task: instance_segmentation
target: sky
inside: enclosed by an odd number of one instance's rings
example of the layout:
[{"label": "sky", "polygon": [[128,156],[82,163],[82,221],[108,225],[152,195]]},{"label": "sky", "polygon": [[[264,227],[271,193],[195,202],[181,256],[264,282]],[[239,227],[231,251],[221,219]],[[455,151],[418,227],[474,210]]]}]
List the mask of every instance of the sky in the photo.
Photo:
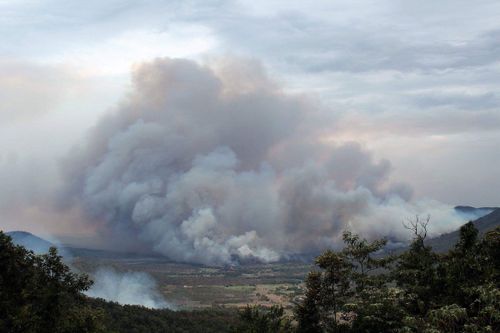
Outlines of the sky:
[{"label": "sky", "polygon": [[[37,232],[47,231],[65,233],[87,230],[87,220],[77,208],[56,209],[51,197],[67,179],[61,178],[61,166],[71,153],[92,135],[92,129],[114,110],[121,110],[137,89],[133,73],[157,58],[180,58],[223,71],[227,63],[238,62],[250,67],[243,77],[260,80],[259,72],[265,73],[259,87],[269,84],[286,94],[301,96],[322,113],[322,141],[334,145],[356,142],[375,160],[390,160],[390,182],[408,184],[416,200],[429,198],[450,205],[498,206],[500,202],[500,50],[500,5],[499,1],[431,0],[412,2],[391,0],[301,1],[62,1],[0,0],[0,217],[6,229],[27,228]],[[240,82],[228,81],[226,89],[248,89]]]}]

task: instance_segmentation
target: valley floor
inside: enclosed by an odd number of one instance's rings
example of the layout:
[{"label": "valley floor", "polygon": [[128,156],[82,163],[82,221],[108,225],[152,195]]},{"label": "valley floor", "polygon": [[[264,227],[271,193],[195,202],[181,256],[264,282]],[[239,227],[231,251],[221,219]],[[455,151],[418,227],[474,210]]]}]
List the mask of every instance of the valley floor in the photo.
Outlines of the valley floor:
[{"label": "valley floor", "polygon": [[311,269],[311,265],[298,262],[292,262],[268,264],[248,264],[239,266],[223,267],[210,267],[187,264],[175,263],[159,258],[100,258],[76,257],[71,265],[82,271],[91,274],[100,267],[109,267],[122,272],[132,271],[145,272],[154,277],[158,284],[159,289],[168,301],[180,309],[198,309],[214,307],[243,307],[249,304],[266,306],[281,305],[286,309],[291,309],[294,301],[303,294],[303,282],[306,275]]}]

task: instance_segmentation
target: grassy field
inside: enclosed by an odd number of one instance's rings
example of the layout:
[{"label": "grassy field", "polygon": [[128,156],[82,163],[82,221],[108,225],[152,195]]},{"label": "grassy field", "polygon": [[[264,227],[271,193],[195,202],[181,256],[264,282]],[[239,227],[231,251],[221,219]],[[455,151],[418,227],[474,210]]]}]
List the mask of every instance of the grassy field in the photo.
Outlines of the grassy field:
[{"label": "grassy field", "polygon": [[111,267],[118,271],[139,271],[149,273],[158,282],[159,288],[169,302],[174,303],[179,309],[197,309],[211,307],[242,307],[248,304],[256,304],[266,306],[278,304],[290,309],[294,300],[303,294],[303,280],[312,267],[308,264],[294,262],[267,264],[247,264],[238,266],[216,267],[210,267],[172,262],[162,258],[125,258],[107,257],[100,258],[83,256],[74,258],[72,265],[77,268],[90,274],[99,267]]}]

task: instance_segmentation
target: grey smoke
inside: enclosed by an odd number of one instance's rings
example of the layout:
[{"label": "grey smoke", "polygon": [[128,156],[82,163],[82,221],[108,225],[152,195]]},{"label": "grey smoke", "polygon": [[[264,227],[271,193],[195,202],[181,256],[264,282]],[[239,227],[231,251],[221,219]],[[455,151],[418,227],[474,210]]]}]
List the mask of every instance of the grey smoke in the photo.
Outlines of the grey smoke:
[{"label": "grey smoke", "polygon": [[408,236],[400,222],[404,219],[419,214],[431,214],[435,223],[431,232],[438,233],[455,227],[462,221],[451,207],[432,200],[412,200],[412,190],[407,185],[390,183],[391,163],[386,160],[377,160],[357,143],[332,143],[335,121],[331,111],[324,110],[305,96],[288,94],[268,78],[258,64],[234,61],[221,62],[211,66],[203,66],[187,60],[159,59],[136,67],[133,76],[133,89],[111,114],[100,121],[90,134],[88,142],[71,154],[64,166],[67,182],[64,200],[66,204],[81,205],[92,223],[99,225],[100,230],[127,247],[141,246],[177,260],[207,264],[227,264],[245,260],[276,261],[290,253],[313,251],[338,244],[341,231],[348,228],[367,237],[389,236],[402,241]]},{"label": "grey smoke", "polygon": [[110,268],[101,268],[93,274],[94,283],[91,288],[86,293],[87,296],[106,299],[105,300],[117,302],[121,304],[141,305],[150,308],[172,308],[172,305],[167,302],[159,292],[155,280],[148,274],[141,272],[130,272],[120,273]]}]

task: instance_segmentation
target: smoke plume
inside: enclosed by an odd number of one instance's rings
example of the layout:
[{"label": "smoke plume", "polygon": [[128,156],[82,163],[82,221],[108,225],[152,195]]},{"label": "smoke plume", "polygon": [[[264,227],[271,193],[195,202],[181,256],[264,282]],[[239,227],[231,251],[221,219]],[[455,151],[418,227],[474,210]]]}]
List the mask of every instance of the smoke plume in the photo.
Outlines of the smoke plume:
[{"label": "smoke plume", "polygon": [[366,237],[388,236],[397,240],[406,239],[407,234],[400,221],[418,214],[430,214],[434,223],[432,232],[437,233],[455,227],[460,221],[450,207],[431,200],[412,201],[412,190],[407,185],[389,183],[391,164],[386,160],[375,160],[371,154],[355,142],[340,144],[334,142],[335,115],[304,96],[287,93],[267,77],[261,67],[253,62],[223,61],[206,67],[187,60],[159,59],[139,66],[133,72],[133,88],[120,104],[91,131],[87,142],[71,154],[64,166],[67,186],[64,197],[67,203],[81,204],[89,220],[97,224],[102,232],[126,246],[141,246],[180,261],[219,265],[248,260],[275,261],[291,253],[310,252],[338,244],[341,231],[347,228]]},{"label": "smoke plume", "polygon": [[159,293],[157,289],[157,284],[151,276],[142,272],[135,272],[119,273],[112,269],[108,268],[101,268],[93,274],[94,279],[94,283],[91,288],[86,292],[87,296],[101,298],[123,304],[141,305],[150,308],[173,308]]}]

